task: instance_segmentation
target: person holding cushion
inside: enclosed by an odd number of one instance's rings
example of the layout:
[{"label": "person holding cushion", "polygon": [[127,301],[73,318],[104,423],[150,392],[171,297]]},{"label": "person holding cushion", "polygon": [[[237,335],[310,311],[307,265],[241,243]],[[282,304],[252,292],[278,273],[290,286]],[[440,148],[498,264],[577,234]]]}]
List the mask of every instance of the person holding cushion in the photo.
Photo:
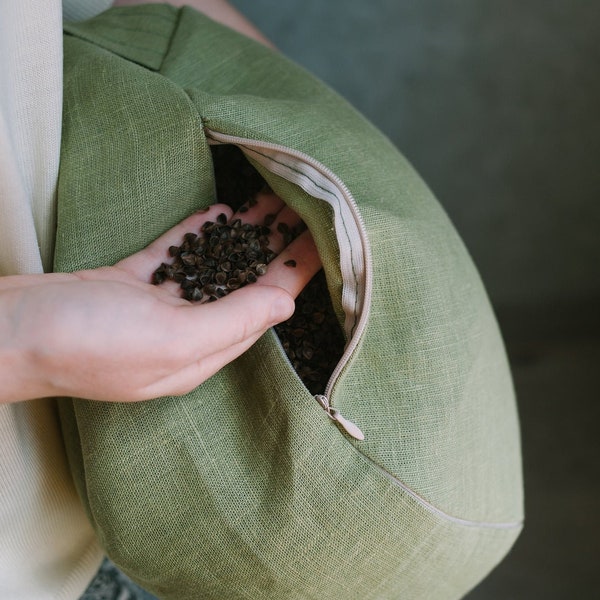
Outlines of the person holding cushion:
[{"label": "person holding cushion", "polygon": [[[168,246],[192,228],[228,209],[221,205],[191,216],[145,249],[113,266],[76,273],[51,273],[62,103],[62,20],[81,20],[96,15],[112,5],[104,0],[34,0],[5,2],[0,5],[0,314],[0,550],[0,597],[7,600],[72,600],[81,597],[104,557],[72,485],[52,396],[71,395],[101,401],[139,401],[189,391],[246,350],[267,328],[291,316],[295,297],[321,265],[308,233],[285,250],[286,258],[303,256],[292,271],[276,258],[267,278],[211,305],[192,306],[172,288],[151,286],[150,276],[157,263],[165,259]],[[262,43],[269,42],[233,8],[221,0],[187,2],[208,16]],[[173,343],[192,328],[203,333],[183,345]],[[117,586],[129,585],[114,569],[105,569],[101,577],[114,576]],[[93,598],[102,585],[93,583],[84,598]]]}]

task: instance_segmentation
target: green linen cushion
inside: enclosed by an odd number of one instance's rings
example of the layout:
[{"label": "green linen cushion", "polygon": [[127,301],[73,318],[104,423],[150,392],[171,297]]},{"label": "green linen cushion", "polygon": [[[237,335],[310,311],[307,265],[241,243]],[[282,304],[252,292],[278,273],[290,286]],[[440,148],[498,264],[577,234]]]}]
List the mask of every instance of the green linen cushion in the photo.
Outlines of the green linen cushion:
[{"label": "green linen cushion", "polygon": [[[214,202],[214,175],[209,143],[237,144],[273,189],[307,222],[320,252],[332,301],[348,339],[344,357],[321,396],[314,398],[293,370],[272,330],[246,353],[189,394],[134,404],[62,399],[60,405],[66,447],[78,491],[107,555],[129,576],[162,599],[333,599],[459,598],[481,580],[509,550],[522,528],[522,489],[519,432],[512,383],[500,334],[479,276],[450,221],[421,180],[389,141],[333,91],[289,60],[187,8],[149,5],[112,9],[91,20],[65,26],[64,122],[59,183],[55,270],[68,271],[111,264],[140,249],[195,210]],[[354,439],[342,426],[345,418],[361,427],[365,440]]]}]

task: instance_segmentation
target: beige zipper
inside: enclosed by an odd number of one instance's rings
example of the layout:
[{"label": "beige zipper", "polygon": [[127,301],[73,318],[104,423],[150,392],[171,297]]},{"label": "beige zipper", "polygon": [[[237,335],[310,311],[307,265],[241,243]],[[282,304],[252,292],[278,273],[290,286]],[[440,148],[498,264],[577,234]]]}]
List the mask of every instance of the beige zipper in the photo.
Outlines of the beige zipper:
[{"label": "beige zipper", "polygon": [[323,164],[306,154],[281,145],[223,134],[205,127],[205,132],[210,144],[232,144],[237,146],[250,158],[263,166],[268,170],[299,186],[310,195],[328,203],[333,209],[336,234],[340,250],[340,266],[342,277],[342,305],[345,316],[344,329],[348,340],[342,356],[330,377],[323,394],[319,394],[314,397],[330,418],[354,438],[360,440],[365,439],[362,431],[353,423],[341,415],[331,404],[331,398],[335,384],[341,373],[352,357],[364,332],[370,310],[372,283],[372,262],[370,248],[365,226],[354,198],[342,180]]}]

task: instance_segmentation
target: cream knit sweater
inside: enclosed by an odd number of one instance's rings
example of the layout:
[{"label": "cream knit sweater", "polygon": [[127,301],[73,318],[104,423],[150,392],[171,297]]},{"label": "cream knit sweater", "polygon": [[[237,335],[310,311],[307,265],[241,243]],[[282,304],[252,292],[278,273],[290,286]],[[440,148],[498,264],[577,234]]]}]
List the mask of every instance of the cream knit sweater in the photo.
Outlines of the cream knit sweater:
[{"label": "cream knit sweater", "polygon": [[[0,275],[35,273],[51,270],[55,211],[54,201],[59,158],[62,99],[62,9],[60,0],[1,0],[0,5]],[[53,401],[45,399],[0,406],[0,599],[5,600],[75,600],[83,592],[99,566],[102,554],[75,491],[69,474]],[[72,0],[64,3],[65,17],[73,19],[88,17],[107,8],[110,0]]]}]

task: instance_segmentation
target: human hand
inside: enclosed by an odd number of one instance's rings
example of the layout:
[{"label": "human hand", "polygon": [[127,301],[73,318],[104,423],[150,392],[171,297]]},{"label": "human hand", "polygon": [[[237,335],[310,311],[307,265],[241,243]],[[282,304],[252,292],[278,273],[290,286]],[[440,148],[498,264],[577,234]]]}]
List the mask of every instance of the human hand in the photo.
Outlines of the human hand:
[{"label": "human hand", "polygon": [[[106,401],[138,401],[165,395],[177,395],[191,390],[246,350],[271,326],[288,318],[294,310],[293,299],[320,268],[320,261],[310,234],[306,231],[286,247],[274,224],[271,248],[279,254],[269,265],[269,271],[256,282],[232,293],[216,302],[196,306],[181,298],[178,286],[172,281],[156,287],[150,283],[152,273],[161,262],[168,261],[168,246],[179,244],[184,233],[199,230],[202,223],[224,213],[231,218],[231,209],[224,205],[214,205],[206,212],[193,215],[166,233],[145,249],[113,266],[67,274],[51,274],[0,278],[0,375],[3,382],[0,401],[14,401],[45,396],[73,396]],[[276,195],[269,194],[261,197],[258,204],[240,216],[246,222],[260,223],[268,212],[292,226],[299,219]],[[283,263],[293,258],[297,266],[291,269]]]}]

